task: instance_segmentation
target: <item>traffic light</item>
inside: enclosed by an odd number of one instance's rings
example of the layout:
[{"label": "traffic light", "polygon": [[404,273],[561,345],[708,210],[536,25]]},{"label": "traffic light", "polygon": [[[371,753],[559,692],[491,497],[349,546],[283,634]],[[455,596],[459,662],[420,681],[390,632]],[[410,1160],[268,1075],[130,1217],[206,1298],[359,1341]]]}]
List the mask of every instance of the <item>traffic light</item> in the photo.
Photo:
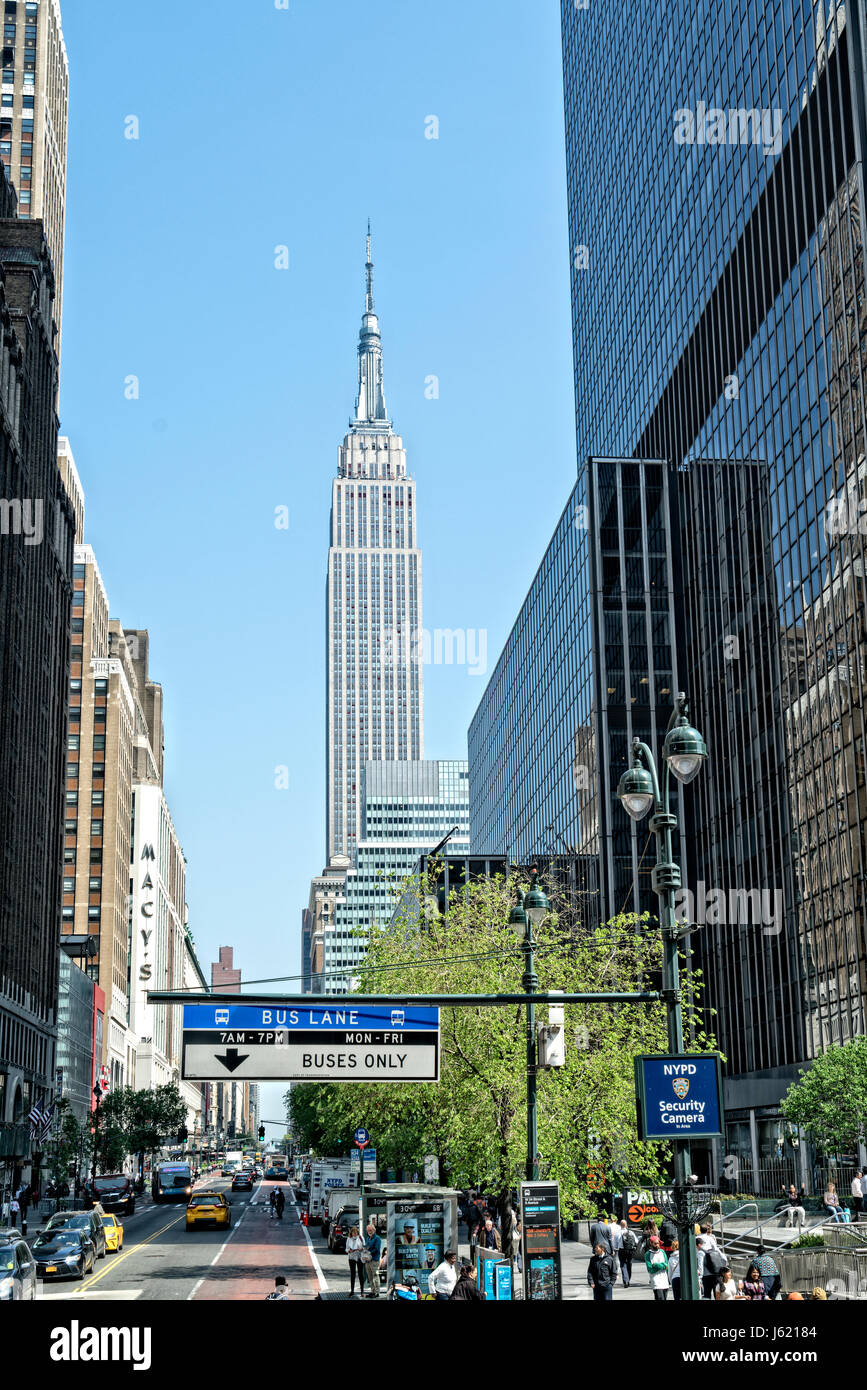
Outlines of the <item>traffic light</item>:
[{"label": "traffic light", "polygon": [[177,1142],[182,1144],[188,1139],[188,1128],[183,1124],[178,1130],[177,1135]]},{"label": "traffic light", "polygon": [[260,1124],[258,1128],[258,1137],[260,1141],[264,1141],[266,1132],[264,1124]]}]

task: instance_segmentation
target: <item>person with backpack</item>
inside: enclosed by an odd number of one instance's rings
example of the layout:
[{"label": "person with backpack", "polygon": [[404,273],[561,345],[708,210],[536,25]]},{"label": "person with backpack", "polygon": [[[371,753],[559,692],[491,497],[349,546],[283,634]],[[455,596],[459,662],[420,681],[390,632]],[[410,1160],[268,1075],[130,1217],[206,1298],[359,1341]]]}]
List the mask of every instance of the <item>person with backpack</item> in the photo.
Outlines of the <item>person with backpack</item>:
[{"label": "person with backpack", "polygon": [[621,1234],[621,1243],[618,1252],[618,1257],[620,1265],[621,1276],[624,1288],[629,1288],[632,1278],[632,1263],[638,1251],[638,1241],[634,1233],[628,1226],[628,1222],[624,1219],[620,1222]]},{"label": "person with backpack", "polygon": [[617,1276],[617,1265],[614,1257],[610,1251],[606,1251],[601,1242],[597,1242],[588,1265],[588,1282],[593,1288],[594,1301],[611,1301],[613,1297],[613,1289]]},{"label": "person with backpack", "polygon": [[289,1301],[289,1297],[287,1283],[285,1276],[280,1275],[275,1277],[275,1288],[265,1297],[269,1301]]},{"label": "person with backpack", "polygon": [[727,1257],[720,1249],[713,1231],[711,1223],[707,1221],[701,1226],[701,1234],[697,1237],[698,1245],[704,1256],[701,1283],[703,1298],[713,1301],[716,1287],[724,1270],[728,1265]]},{"label": "person with backpack", "polygon": [[285,1204],[285,1196],[281,1187],[276,1190],[275,1204],[274,1202],[277,1219],[282,1221]]}]

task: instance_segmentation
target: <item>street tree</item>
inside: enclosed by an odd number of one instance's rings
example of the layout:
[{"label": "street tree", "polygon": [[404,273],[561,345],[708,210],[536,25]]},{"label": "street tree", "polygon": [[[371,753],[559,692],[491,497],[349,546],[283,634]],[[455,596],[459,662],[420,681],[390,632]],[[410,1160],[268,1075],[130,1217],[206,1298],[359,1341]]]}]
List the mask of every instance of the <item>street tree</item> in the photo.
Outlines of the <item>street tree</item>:
[{"label": "street tree", "polygon": [[[168,1140],[173,1138],[186,1119],[186,1108],[175,1083],[171,1083],[152,1089],[135,1090],[131,1087],[123,1087],[109,1094],[100,1106],[100,1126],[108,1134],[116,1137],[122,1148],[117,1162],[121,1162],[124,1154],[131,1153],[137,1156],[139,1174],[143,1173],[145,1154],[152,1154]],[[109,1165],[102,1161],[102,1170],[106,1171]],[[110,1150],[113,1157],[117,1152],[115,1147]]]},{"label": "street tree", "polygon": [[800,1079],[791,1084],[781,1104],[781,1112],[790,1123],[802,1126],[808,1131],[816,1146],[827,1155],[852,1152],[867,1135],[867,1037],[859,1036],[844,1044],[830,1046],[818,1056],[808,1070],[801,1070]]},{"label": "street tree", "polygon": [[[426,1153],[436,1153],[449,1182],[456,1187],[480,1186],[498,1199],[504,1234],[512,1230],[511,1193],[525,1174],[527,1146],[525,1008],[445,1007],[441,1013],[441,1081],[435,1085],[340,1084],[293,1086],[289,1116],[301,1143],[321,1152],[350,1148],[353,1129],[362,1122],[372,1130],[380,1164],[419,1169]],[[537,1105],[541,1174],[559,1181],[565,1217],[592,1215],[598,1200],[591,1171],[637,1182],[663,1181],[669,1152],[664,1145],[641,1143],[636,1130],[633,1058],[637,1052],[667,1051],[664,1006],[657,1003],[566,1006],[566,1066],[539,1073]],[[436,900],[436,880],[401,885],[396,895],[404,906],[388,928],[372,929],[365,959],[358,972],[360,992],[390,994],[520,992],[524,962],[519,943],[507,923],[518,883],[515,877],[476,880],[453,895],[444,914],[429,909]],[[657,924],[646,917],[622,916],[597,929],[582,927],[551,884],[546,886],[553,911],[536,930],[539,991],[635,991],[658,987],[662,945]],[[699,975],[684,968],[682,980],[685,1029],[696,1051],[710,1046],[697,1013],[700,991]]]}]

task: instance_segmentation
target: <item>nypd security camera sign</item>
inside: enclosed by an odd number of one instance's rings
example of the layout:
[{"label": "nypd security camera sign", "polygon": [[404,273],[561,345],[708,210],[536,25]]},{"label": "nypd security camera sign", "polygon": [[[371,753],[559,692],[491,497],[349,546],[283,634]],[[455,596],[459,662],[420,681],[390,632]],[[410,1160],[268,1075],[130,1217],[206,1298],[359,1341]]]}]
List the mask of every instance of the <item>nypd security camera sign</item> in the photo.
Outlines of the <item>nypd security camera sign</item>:
[{"label": "nypd security camera sign", "polygon": [[646,1054],[635,1057],[635,1072],[639,1138],[646,1140],[670,1140],[678,1138],[700,1138],[715,1137],[724,1134],[720,1058],[718,1053],[700,1054]]},{"label": "nypd security camera sign", "polygon": [[337,998],[333,1006],[301,1006],[290,1004],[186,1004],[183,1013],[183,1078],[194,1080],[391,1081],[426,1082],[439,1080],[439,1008],[431,1007],[354,1006]]}]

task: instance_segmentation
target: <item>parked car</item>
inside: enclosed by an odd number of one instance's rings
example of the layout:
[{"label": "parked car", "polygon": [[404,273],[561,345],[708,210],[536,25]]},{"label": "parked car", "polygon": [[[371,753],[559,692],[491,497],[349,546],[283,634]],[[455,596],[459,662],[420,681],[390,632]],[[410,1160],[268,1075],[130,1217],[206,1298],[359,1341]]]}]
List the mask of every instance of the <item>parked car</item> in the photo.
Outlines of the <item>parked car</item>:
[{"label": "parked car", "polygon": [[253,1175],[248,1171],[243,1171],[234,1175],[232,1180],[231,1187],[231,1191],[252,1191],[253,1187]]},{"label": "parked car", "polygon": [[13,1228],[0,1230],[0,1301],[22,1301],[35,1299],[37,1290],[37,1274],[36,1263],[26,1243],[22,1238],[19,1231]]},{"label": "parked car", "polygon": [[38,1235],[33,1243],[32,1251],[38,1274],[42,1279],[71,1277],[83,1279],[93,1268],[96,1260],[96,1249],[89,1228],[61,1226],[53,1229],[47,1229]]},{"label": "parked car", "polygon": [[106,1249],[110,1252],[119,1252],[123,1245],[123,1233],[124,1229],[122,1224],[116,1215],[107,1213],[102,1219],[106,1237]]},{"label": "parked car", "polygon": [[104,1212],[100,1203],[96,1203],[89,1211],[81,1210],[60,1212],[51,1217],[43,1234],[66,1228],[85,1231],[89,1235],[94,1247],[96,1258],[103,1258],[106,1253],[106,1237],[103,1219]]},{"label": "parked car", "polygon": [[93,1181],[87,1184],[88,1198],[97,1200],[105,1212],[119,1211],[131,1216],[135,1209],[135,1195],[132,1178],[126,1173],[98,1175]]},{"label": "parked car", "polygon": [[336,1214],[330,1224],[328,1234],[328,1248],[334,1253],[345,1253],[347,1241],[351,1227],[359,1225],[359,1205],[355,1204],[341,1207]]}]

